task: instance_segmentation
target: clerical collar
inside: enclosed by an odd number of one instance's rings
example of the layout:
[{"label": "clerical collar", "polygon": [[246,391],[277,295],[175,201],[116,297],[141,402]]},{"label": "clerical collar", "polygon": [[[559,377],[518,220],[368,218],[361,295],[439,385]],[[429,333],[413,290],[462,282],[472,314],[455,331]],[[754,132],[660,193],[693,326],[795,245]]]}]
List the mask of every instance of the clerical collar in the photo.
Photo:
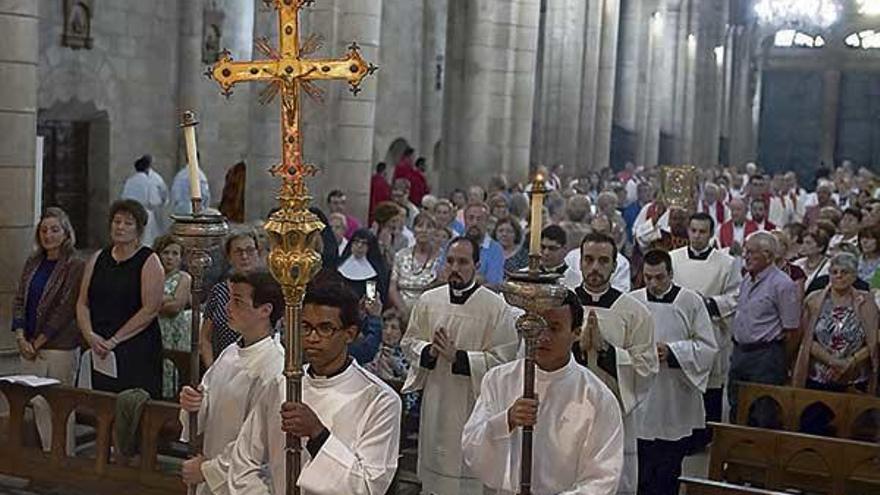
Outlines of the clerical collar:
[{"label": "clerical collar", "polygon": [[647,296],[647,301],[655,303],[663,303],[670,304],[674,302],[681,289],[680,287],[673,284],[672,283],[665,293],[659,296],[655,296],[648,290],[646,290]]},{"label": "clerical collar", "polygon": [[264,343],[271,339],[271,332],[262,338],[250,344],[246,344],[244,337],[240,337],[237,342],[240,351],[249,350],[261,347],[263,343]]},{"label": "clerical collar", "polygon": [[353,256],[349,256],[338,269],[339,273],[348,280],[357,281],[368,280],[378,275],[374,267],[372,266],[367,258],[363,258],[357,259]]},{"label": "clerical collar", "polygon": [[542,271],[545,273],[554,273],[562,275],[567,271],[568,265],[564,262],[559,265],[555,267],[548,268],[542,267]]},{"label": "clerical collar", "polygon": [[338,376],[342,374],[350,368],[353,360],[350,356],[348,356],[344,365],[340,368],[334,372],[326,376],[320,375],[315,374],[311,365],[308,366],[307,371],[310,378],[325,379],[330,379]]},{"label": "clerical collar", "polygon": [[583,285],[577,287],[575,291],[579,300],[583,306],[593,307],[610,308],[622,294],[621,292],[610,286],[607,290],[600,294],[588,292]]},{"label": "clerical collar", "polygon": [[535,368],[537,380],[542,382],[555,380],[566,375],[575,369],[576,369],[577,363],[574,358],[574,357],[570,352],[568,362],[558,369],[551,371],[546,371],[537,366]]},{"label": "clerical collar", "polygon": [[695,260],[707,260],[712,252],[713,248],[710,243],[703,251],[696,251],[690,247],[688,247],[688,255],[690,259]]},{"label": "clerical collar", "polygon": [[480,287],[476,280],[472,280],[471,284],[465,288],[460,290],[453,288],[450,283],[449,288],[450,303],[456,305],[464,305],[468,300],[476,291]]}]

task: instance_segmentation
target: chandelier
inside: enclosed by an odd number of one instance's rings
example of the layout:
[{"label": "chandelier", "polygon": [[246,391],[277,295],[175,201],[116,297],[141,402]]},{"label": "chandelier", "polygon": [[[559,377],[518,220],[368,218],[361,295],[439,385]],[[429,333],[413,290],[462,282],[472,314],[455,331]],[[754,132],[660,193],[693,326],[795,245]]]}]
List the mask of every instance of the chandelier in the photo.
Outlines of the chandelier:
[{"label": "chandelier", "polygon": [[880,14],[880,0],[856,0],[859,8],[859,13],[863,15],[875,15]]},{"label": "chandelier", "polygon": [[[778,27],[815,28],[826,29],[838,20],[841,8],[836,0],[756,0],[754,9],[760,23]],[[862,0],[866,4],[876,4],[876,1]]]}]

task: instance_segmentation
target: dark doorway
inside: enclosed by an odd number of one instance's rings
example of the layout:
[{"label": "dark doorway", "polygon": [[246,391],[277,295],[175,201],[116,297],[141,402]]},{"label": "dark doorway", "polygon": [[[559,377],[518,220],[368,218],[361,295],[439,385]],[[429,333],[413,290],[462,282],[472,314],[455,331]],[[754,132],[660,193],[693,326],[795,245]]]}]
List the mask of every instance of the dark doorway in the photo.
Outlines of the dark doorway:
[{"label": "dark doorway", "polygon": [[38,124],[38,135],[44,137],[43,158],[42,207],[57,206],[66,211],[80,239],[77,243],[82,247],[88,231],[89,205],[89,122],[54,120],[41,120]]}]

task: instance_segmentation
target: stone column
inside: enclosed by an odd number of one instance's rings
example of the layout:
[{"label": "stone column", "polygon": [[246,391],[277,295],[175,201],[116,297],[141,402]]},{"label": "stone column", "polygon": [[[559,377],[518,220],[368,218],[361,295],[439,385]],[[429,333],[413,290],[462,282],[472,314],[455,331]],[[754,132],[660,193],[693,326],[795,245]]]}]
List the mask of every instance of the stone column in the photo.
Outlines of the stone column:
[{"label": "stone column", "polygon": [[699,14],[698,6],[689,1],[689,14],[686,22],[681,23],[684,39],[686,39],[685,48],[683,87],[683,111],[680,130],[681,140],[681,163],[692,164],[694,157],[694,125],[696,109],[697,77],[698,68],[697,60],[699,45],[699,39],[697,33]]},{"label": "stone column", "polygon": [[648,24],[643,22],[643,0],[620,0],[620,23],[619,50],[617,59],[614,112],[614,123],[627,131],[635,133],[637,125],[637,114],[639,113],[638,94],[640,87],[640,74],[647,57],[642,56],[647,53],[643,45],[643,36]]},{"label": "stone column", "polygon": [[466,2],[449,2],[447,41],[447,72],[444,96],[443,147],[444,171],[449,171],[440,182],[444,190],[463,184],[485,184],[488,177],[501,171],[514,181],[524,180],[528,174],[533,107],[539,14],[539,0],[473,0]]},{"label": "stone column", "polygon": [[[203,0],[192,0],[179,3],[179,49],[178,84],[178,106],[181,110],[192,109],[197,111],[200,109],[199,82],[203,77],[202,60],[203,13],[204,6]],[[186,160],[185,150],[179,146],[178,161],[182,163]]]},{"label": "stone column", "polygon": [[592,159],[595,147],[594,140],[594,132],[596,128],[597,96],[601,40],[603,20],[602,11],[602,1],[597,1],[586,2],[586,17],[581,82],[582,80],[578,141],[578,153],[579,159],[576,165],[578,174],[582,175],[591,170],[597,170],[602,167]]},{"label": "stone column", "polygon": [[733,38],[733,49],[731,55],[731,61],[733,65],[730,112],[730,164],[741,166],[747,162],[755,160],[756,152],[754,145],[753,107],[754,101],[753,81],[757,78],[753,73],[754,47],[752,42],[755,33],[752,28],[744,26],[736,26]]},{"label": "stone column", "polygon": [[610,157],[611,135],[615,97],[615,77],[617,57],[618,34],[620,11],[620,0],[604,0],[602,15],[601,44],[597,90],[596,121],[594,133],[594,145],[592,158],[595,167],[602,168],[610,165]]},{"label": "stone column", "polygon": [[828,166],[832,166],[835,162],[835,153],[837,141],[837,130],[840,96],[841,71],[837,69],[826,70],[823,75],[822,126],[821,160]]},{"label": "stone column", "polygon": [[447,24],[448,0],[423,0],[421,83],[421,97],[420,134],[418,144],[419,153],[428,158],[428,176],[432,185],[436,185],[439,178],[440,158],[434,154],[441,137],[442,129],[444,77],[445,71],[445,56]]},{"label": "stone column", "polygon": [[[28,0],[0,0],[0,46],[4,50],[0,60],[0,129],[0,194],[4,206],[0,210],[0,265],[3,275],[0,279],[0,328],[9,330],[11,323],[13,298],[24,261],[31,252],[35,221],[35,188],[42,185],[34,183],[37,97],[37,72],[39,48],[39,2]],[[14,336],[10,331],[0,332],[0,352],[15,348]]]},{"label": "stone column", "polygon": [[646,73],[645,80],[642,86],[646,94],[644,100],[644,109],[639,126],[641,130],[637,157],[639,165],[652,166],[657,165],[660,139],[661,109],[663,93],[667,86],[664,61],[666,49],[663,43],[665,5],[661,2],[655,11],[651,14],[648,31],[648,54],[649,60],[645,62]]}]

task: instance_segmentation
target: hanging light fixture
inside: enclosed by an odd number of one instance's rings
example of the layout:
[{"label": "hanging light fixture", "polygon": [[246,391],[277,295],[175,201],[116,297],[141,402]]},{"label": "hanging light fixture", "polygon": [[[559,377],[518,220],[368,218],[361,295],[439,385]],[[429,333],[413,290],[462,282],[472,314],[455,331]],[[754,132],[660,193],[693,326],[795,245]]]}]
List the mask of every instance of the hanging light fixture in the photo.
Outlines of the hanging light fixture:
[{"label": "hanging light fixture", "polygon": [[[837,0],[756,0],[754,10],[760,23],[777,27],[814,28],[826,29],[836,22],[840,16],[841,8]],[[875,1],[862,0],[866,3],[879,3]]]}]

